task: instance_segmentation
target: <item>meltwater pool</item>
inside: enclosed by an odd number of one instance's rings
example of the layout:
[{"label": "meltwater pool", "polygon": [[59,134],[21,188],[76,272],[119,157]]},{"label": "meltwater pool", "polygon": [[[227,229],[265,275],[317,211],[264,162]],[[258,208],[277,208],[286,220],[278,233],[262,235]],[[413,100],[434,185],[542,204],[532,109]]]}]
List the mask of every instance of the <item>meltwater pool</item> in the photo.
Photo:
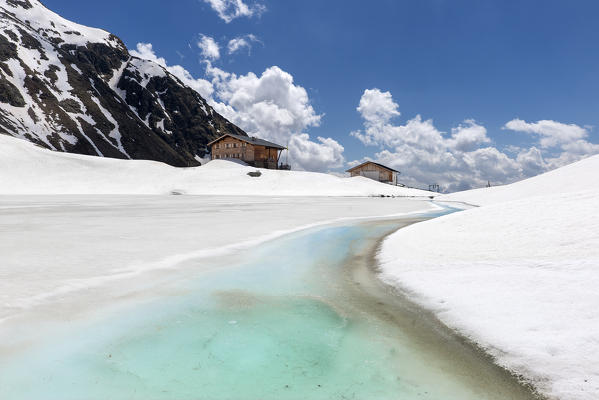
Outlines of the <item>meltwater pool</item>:
[{"label": "meltwater pool", "polygon": [[[317,228],[289,235],[231,257],[211,261],[203,260],[192,261],[164,281],[165,289],[156,291],[156,295],[88,321],[81,322],[19,353],[0,366],[0,398],[9,400],[162,399],[200,400],[317,399],[433,399],[437,400],[532,399],[530,392],[467,344],[419,316],[419,311],[397,293],[376,280],[373,262],[378,241],[391,232],[416,220],[397,219],[389,221]],[[214,262],[215,268],[205,268],[206,262]]]}]

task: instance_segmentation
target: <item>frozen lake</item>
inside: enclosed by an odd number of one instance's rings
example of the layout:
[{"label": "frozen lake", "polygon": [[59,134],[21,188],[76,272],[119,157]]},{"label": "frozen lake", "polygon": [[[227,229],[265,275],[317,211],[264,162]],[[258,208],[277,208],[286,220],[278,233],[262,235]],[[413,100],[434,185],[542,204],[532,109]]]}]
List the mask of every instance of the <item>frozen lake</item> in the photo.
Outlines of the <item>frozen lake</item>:
[{"label": "frozen lake", "polygon": [[[75,302],[82,306],[104,300],[112,301],[114,293],[108,293],[107,288],[149,271],[172,268],[186,260],[227,254],[249,247],[292,231],[332,221],[377,217],[434,210],[429,201],[392,198],[238,196],[84,195],[19,196],[0,196],[0,322],[10,320],[28,310],[46,306],[55,300],[65,299],[72,305],[73,294],[85,292],[93,298]],[[78,310],[69,309],[58,312],[70,314]]]},{"label": "frozen lake", "polygon": [[125,282],[103,290],[118,294],[121,301],[99,302],[96,312],[76,313],[67,299],[57,300],[47,311],[66,312],[67,318],[49,314],[41,324],[38,317],[34,323],[44,335],[5,352],[0,362],[0,397],[14,399],[342,399],[530,399],[528,393],[481,355],[449,334],[378,281],[371,269],[378,240],[400,227],[415,221],[406,218],[360,224],[341,224],[304,230],[248,249],[211,257],[187,258],[175,269],[150,271],[129,280],[136,281],[136,290],[124,291]]}]

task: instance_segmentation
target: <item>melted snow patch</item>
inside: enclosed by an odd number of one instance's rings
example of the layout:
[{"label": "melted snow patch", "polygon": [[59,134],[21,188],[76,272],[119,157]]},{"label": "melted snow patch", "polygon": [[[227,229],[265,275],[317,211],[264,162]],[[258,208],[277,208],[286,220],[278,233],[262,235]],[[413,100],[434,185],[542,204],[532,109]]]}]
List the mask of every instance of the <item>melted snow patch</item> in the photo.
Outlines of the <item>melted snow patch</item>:
[{"label": "melted snow patch", "polygon": [[74,64],[70,64],[71,68],[72,68],[78,73],[81,75],[84,73]]},{"label": "melted snow patch", "polygon": [[156,125],[157,128],[168,134],[172,134],[172,132],[171,131],[167,131],[164,127],[164,119],[161,119]]}]

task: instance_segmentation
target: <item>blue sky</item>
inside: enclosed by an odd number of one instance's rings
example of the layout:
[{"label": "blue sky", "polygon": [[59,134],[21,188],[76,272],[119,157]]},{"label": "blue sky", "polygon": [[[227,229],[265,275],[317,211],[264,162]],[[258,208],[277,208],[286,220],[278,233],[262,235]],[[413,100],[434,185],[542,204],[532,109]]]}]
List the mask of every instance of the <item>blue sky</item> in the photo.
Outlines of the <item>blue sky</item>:
[{"label": "blue sky", "polygon": [[[305,88],[314,116],[320,114],[319,123],[296,121],[287,133],[268,132],[265,123],[246,121],[252,116],[231,115],[231,120],[268,138],[289,141],[286,135],[309,134],[311,142],[298,141],[296,147],[306,150],[328,145],[317,138],[331,139],[344,147],[342,153],[333,148],[334,156],[323,151],[322,162],[297,159],[297,165],[307,169],[343,170],[354,161],[372,158],[400,168],[409,184],[441,183],[449,189],[479,186],[488,179],[500,183],[517,180],[597,152],[599,117],[599,28],[595,18],[599,13],[599,1],[496,1],[424,0],[414,1],[374,0],[369,2],[346,0],[259,1],[237,0],[118,1],[86,2],[63,0],[44,0],[47,7],[69,19],[116,33],[131,50],[139,43],[151,43],[155,56],[164,58],[169,65],[181,65],[195,77],[213,81],[197,43],[203,35],[210,37],[220,46],[220,58],[209,61],[211,66],[241,78],[252,71],[257,77],[274,65],[292,76],[294,86]],[[218,2],[230,3],[232,12],[239,3],[256,12],[226,21],[217,14]],[[473,142],[462,148],[446,140],[466,126],[485,129],[474,134]],[[253,47],[228,55],[226,48],[229,40],[243,36]],[[367,89],[375,89],[360,113],[356,110]],[[407,124],[419,114],[423,121],[433,119],[431,124]],[[213,100],[228,105],[231,99],[218,98],[218,89]],[[228,81],[226,91],[241,83]],[[515,120],[512,129],[504,129],[507,122]],[[360,130],[363,140],[349,134]],[[375,111],[387,107],[390,112],[381,114]],[[497,153],[478,151],[492,147]],[[229,112],[244,112],[232,106]],[[375,113],[367,120],[368,110]]]}]

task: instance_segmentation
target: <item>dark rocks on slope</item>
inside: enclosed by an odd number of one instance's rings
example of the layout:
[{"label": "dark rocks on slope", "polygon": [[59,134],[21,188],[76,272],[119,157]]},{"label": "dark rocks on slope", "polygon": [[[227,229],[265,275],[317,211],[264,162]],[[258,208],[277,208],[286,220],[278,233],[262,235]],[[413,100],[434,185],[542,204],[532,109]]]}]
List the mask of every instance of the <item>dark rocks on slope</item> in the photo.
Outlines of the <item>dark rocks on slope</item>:
[{"label": "dark rocks on slope", "polygon": [[[61,151],[118,158],[150,159],[167,163],[174,166],[199,166],[196,156],[205,156],[207,143],[225,133],[245,135],[242,130],[214,111],[198,93],[185,85],[178,79],[152,62],[131,57],[123,43],[116,36],[107,34],[108,41],[81,45],[82,32],[68,31],[57,37],[59,23],[50,22],[49,35],[41,29],[32,27],[28,21],[21,21],[8,9],[0,8],[0,18],[13,24],[0,33],[0,133],[23,137],[42,146]],[[35,1],[3,0],[10,5],[27,8],[44,7]],[[18,59],[18,47],[33,52],[41,61],[32,63],[26,59]],[[25,77],[20,87],[13,78],[15,62],[24,71]],[[31,123],[23,123],[22,114],[16,115],[7,106],[26,108]],[[146,71],[161,71],[150,76]]]},{"label": "dark rocks on slope", "polygon": [[24,107],[26,103],[25,102],[19,90],[11,83],[2,77],[0,77],[0,102],[9,104],[16,107]]}]

